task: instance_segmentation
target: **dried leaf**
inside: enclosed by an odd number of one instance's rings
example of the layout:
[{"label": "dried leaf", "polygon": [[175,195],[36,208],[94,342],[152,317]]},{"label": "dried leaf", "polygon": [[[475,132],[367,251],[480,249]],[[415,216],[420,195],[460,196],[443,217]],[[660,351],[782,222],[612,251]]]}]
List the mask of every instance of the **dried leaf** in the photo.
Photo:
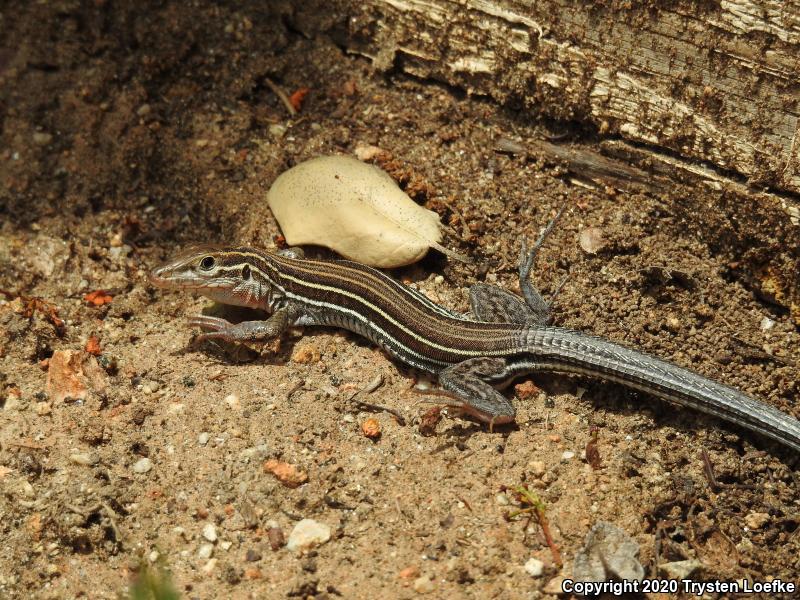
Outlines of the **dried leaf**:
[{"label": "dried leaf", "polygon": [[305,87],[301,87],[290,95],[289,101],[293,107],[296,111],[300,111],[304,100],[306,96],[310,91],[310,88]]},{"label": "dried leaf", "polygon": [[83,299],[94,306],[101,306],[108,303],[112,302],[113,297],[107,292],[103,290],[96,290],[86,294]]},{"label": "dried leaf", "polygon": [[88,353],[95,356],[99,356],[102,351],[100,345],[100,340],[95,336],[90,336],[85,345],[84,350]]}]

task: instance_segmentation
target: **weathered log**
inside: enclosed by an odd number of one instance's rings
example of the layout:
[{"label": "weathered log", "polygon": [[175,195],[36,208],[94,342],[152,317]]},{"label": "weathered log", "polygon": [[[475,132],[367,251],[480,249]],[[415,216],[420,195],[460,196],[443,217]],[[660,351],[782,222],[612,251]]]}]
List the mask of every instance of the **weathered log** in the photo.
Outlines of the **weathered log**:
[{"label": "weathered log", "polygon": [[796,193],[800,191],[800,3],[796,0],[723,0],[719,2],[571,2],[567,0],[370,0],[341,2],[349,17],[343,42],[349,50],[369,56],[380,70],[396,68],[421,77],[432,78],[558,119],[578,121],[595,126],[599,133],[666,149],[688,159],[701,160],[718,169],[744,175],[751,183]]}]

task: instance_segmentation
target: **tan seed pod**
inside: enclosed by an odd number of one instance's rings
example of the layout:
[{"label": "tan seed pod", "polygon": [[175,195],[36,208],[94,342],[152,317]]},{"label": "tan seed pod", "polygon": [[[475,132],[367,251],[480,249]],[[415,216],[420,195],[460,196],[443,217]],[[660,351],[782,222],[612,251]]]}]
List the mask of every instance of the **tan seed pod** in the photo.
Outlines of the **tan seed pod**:
[{"label": "tan seed pod", "polygon": [[441,224],[436,213],[418,205],[402,191],[391,177],[379,168],[347,156],[325,156],[306,161],[281,174],[274,182],[267,195],[269,205],[290,245],[312,244],[328,247],[346,258],[375,267],[390,268],[410,264],[421,259],[431,246],[453,258],[464,258],[441,245]]}]

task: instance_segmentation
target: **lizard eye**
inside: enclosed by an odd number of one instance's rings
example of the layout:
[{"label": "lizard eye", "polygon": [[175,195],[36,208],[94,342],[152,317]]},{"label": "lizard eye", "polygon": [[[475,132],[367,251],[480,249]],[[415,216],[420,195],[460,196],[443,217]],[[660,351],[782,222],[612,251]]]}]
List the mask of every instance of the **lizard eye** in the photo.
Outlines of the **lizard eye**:
[{"label": "lizard eye", "polygon": [[247,280],[249,280],[251,276],[251,270],[249,266],[250,265],[245,265],[242,269],[241,274],[242,279]]},{"label": "lizard eye", "polygon": [[213,256],[206,256],[201,260],[199,265],[202,270],[209,270],[213,268],[215,264],[215,260]]}]

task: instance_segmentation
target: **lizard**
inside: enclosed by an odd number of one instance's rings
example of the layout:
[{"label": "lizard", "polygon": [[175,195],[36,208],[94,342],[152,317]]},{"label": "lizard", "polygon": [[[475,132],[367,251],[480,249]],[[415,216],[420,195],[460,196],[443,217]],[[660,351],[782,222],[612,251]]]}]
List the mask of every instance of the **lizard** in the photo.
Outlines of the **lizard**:
[{"label": "lizard", "polygon": [[517,377],[536,372],[575,374],[608,380],[682,406],[704,412],[777,441],[795,451],[800,451],[800,420],[738,390],[661,359],[589,334],[550,325],[550,307],[530,280],[536,252],[552,226],[552,221],[530,250],[523,240],[518,268],[521,297],[492,284],[476,283],[469,290],[471,316],[461,315],[431,301],[427,296],[375,269],[352,261],[308,259],[299,247],[270,252],[246,246],[223,248],[200,246],[190,248],[150,273],[150,282],[157,287],[195,291],[219,303],[266,310],[270,318],[233,324],[219,317],[199,315],[189,319],[189,324],[206,330],[196,341],[264,342],[282,335],[289,327],[330,326],[352,331],[370,340],[399,362],[436,376],[446,403],[491,426],[514,422],[517,410],[499,389]]}]

